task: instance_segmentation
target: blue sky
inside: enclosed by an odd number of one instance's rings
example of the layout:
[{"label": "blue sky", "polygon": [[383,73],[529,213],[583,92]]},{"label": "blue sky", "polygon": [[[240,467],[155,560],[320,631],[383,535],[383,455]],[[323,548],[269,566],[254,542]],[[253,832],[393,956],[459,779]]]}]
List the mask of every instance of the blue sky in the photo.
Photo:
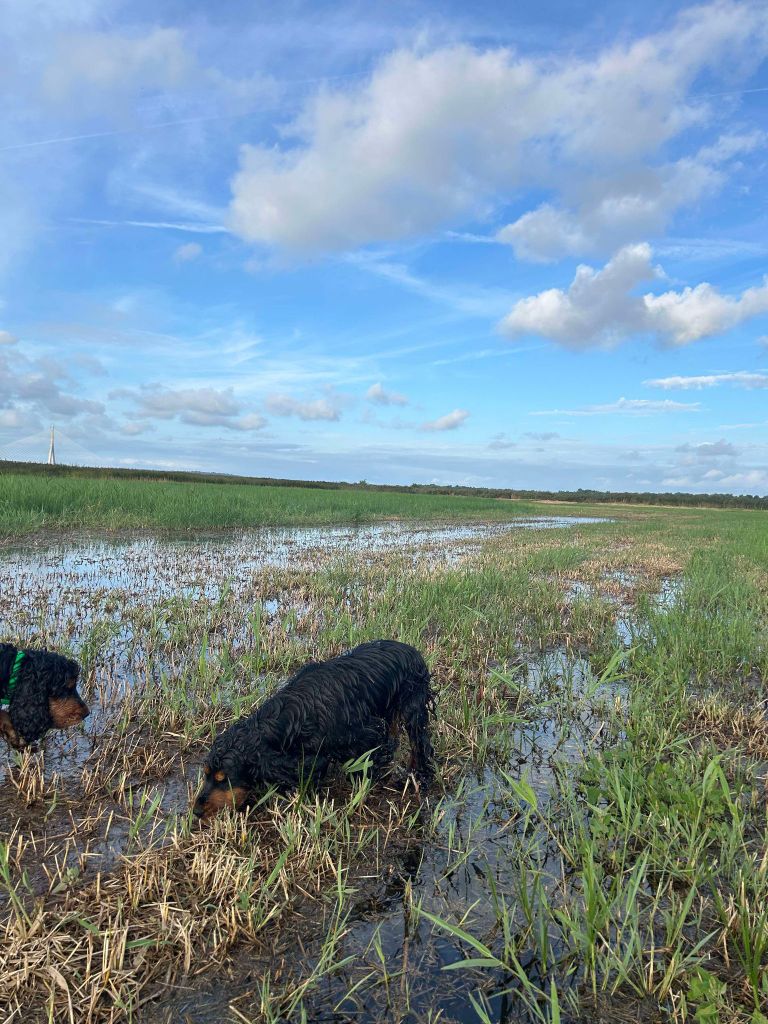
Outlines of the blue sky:
[{"label": "blue sky", "polygon": [[51,422],[60,430],[60,456],[94,463],[211,470],[312,479],[461,483],[482,486],[768,492],[768,10],[764,3],[470,3],[243,3],[6,0],[0,12],[0,454],[30,454]]}]

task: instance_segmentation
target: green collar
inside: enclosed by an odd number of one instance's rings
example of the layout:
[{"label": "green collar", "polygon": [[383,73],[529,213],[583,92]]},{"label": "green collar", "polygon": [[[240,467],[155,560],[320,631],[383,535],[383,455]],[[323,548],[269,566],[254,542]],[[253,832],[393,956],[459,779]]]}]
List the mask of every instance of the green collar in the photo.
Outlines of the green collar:
[{"label": "green collar", "polygon": [[10,700],[18,682],[18,675],[26,653],[22,650],[18,650],[10,673],[5,696],[0,699],[0,704],[10,704]]}]

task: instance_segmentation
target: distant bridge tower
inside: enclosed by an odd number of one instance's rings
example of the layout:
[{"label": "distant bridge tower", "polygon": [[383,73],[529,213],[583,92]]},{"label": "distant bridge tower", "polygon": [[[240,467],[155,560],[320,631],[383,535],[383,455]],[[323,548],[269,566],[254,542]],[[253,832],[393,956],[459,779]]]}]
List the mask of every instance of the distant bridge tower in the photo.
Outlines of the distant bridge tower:
[{"label": "distant bridge tower", "polygon": [[50,442],[47,461],[48,465],[56,465],[55,449],[54,440],[54,428],[52,424],[50,434]]}]

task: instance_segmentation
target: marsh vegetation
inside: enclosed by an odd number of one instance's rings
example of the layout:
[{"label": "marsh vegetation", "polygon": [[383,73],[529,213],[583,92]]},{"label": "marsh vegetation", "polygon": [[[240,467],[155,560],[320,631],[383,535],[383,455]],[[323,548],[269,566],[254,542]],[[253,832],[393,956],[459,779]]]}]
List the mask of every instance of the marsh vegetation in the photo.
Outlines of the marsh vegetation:
[{"label": "marsh vegetation", "polygon": [[[98,1022],[489,1021],[728,1021],[764,1024],[768,991],[768,827],[767,804],[768,534],[761,513],[693,510],[611,510],[611,519],[552,529],[530,517],[561,510],[494,503],[494,514],[441,498],[486,525],[427,524],[414,513],[409,527],[315,531],[67,542],[66,550],[32,538],[8,545],[0,557],[2,639],[63,649],[80,659],[93,713],[81,729],[49,736],[41,754],[3,752],[0,794],[0,986],[8,1020]],[[440,779],[423,802],[400,767],[381,785],[340,772],[326,785],[285,799],[269,793],[247,816],[223,813],[202,829],[187,810],[204,751],[217,730],[251,709],[298,665],[377,637],[394,637],[419,647],[430,665],[438,694],[435,740]],[[321,504],[318,514],[341,523],[344,510]],[[526,530],[502,522],[516,511],[529,516]]]}]

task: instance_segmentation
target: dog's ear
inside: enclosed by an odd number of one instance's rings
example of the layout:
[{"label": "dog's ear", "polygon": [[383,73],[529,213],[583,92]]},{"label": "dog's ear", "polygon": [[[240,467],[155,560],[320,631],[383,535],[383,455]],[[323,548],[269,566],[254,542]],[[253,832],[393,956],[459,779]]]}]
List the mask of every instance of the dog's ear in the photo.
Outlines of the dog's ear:
[{"label": "dog's ear", "polygon": [[42,681],[47,681],[48,696],[57,697],[67,681],[73,678],[77,679],[80,672],[80,665],[75,661],[62,655],[51,652],[39,652],[44,653],[45,657],[38,660],[38,673]]},{"label": "dog's ear", "polygon": [[65,679],[73,679],[78,680],[81,672],[81,667],[79,663],[73,659],[65,658],[64,661],[64,675]]},{"label": "dog's ear", "polygon": [[27,655],[20,666],[16,686],[9,702],[9,714],[13,727],[26,743],[32,743],[39,739],[53,724],[49,711],[48,694],[48,681],[45,674],[38,671],[38,659],[33,655]]},{"label": "dog's ear", "polygon": [[263,781],[269,784],[274,784],[280,789],[292,790],[298,788],[301,778],[301,766],[295,757],[274,752],[265,760],[262,775]]}]

